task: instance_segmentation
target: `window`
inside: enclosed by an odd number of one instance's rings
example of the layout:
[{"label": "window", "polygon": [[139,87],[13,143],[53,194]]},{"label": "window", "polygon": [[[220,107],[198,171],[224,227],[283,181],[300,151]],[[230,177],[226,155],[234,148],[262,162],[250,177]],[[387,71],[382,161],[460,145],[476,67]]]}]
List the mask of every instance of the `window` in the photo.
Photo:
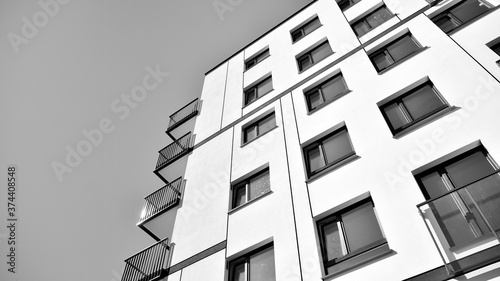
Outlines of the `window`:
[{"label": "window", "polygon": [[495,45],[493,45],[490,47],[493,52],[494,52],[498,55],[500,56],[500,42],[496,43]]},{"label": "window", "polygon": [[249,59],[245,62],[245,66],[246,70],[247,70],[254,66],[266,58],[270,56],[269,50],[268,48],[261,52]]},{"label": "window", "polygon": [[322,83],[318,86],[310,90],[305,93],[309,111],[311,111],[321,106],[322,105],[335,99],[339,96],[349,91],[341,73],[338,74]]},{"label": "window", "polygon": [[381,71],[398,62],[419,50],[421,48],[420,44],[416,41],[412,35],[408,33],[397,39],[381,49],[370,55],[370,59],[379,73]]},{"label": "window", "polygon": [[253,252],[233,261],[229,265],[229,281],[275,281],[276,279],[275,275],[274,254],[273,246],[271,245]]},{"label": "window", "polygon": [[500,182],[500,178],[498,166],[482,145],[478,141],[473,148],[468,148],[463,152],[458,153],[436,165],[416,174],[415,177],[426,200],[432,200],[428,205],[450,247],[467,244],[491,232],[486,221],[498,232],[500,228]]},{"label": "window", "polygon": [[[320,239],[321,251],[326,275],[337,272],[342,269],[350,268],[362,262],[368,258],[373,258],[373,254],[380,255],[375,251],[369,251],[385,245],[384,251],[390,251],[380,227],[374,211],[374,205],[370,197],[369,197],[349,206],[317,222],[317,226]],[[360,257],[364,253],[370,257]],[[342,266],[338,265],[342,262]]]},{"label": "window", "polygon": [[332,54],[333,52],[327,40],[325,42],[321,44],[302,55],[297,58],[298,65],[299,67],[299,71],[303,71],[307,69],[315,64],[320,61]]},{"label": "window", "polygon": [[273,112],[256,122],[243,128],[243,143],[246,143],[252,140],[276,127],[275,115],[274,112]]},{"label": "window", "polygon": [[466,0],[461,2],[447,10],[441,13],[432,19],[433,22],[446,33],[448,33],[454,30],[458,27],[474,19],[487,11],[491,8],[482,1],[478,0]]},{"label": "window", "polygon": [[342,11],[344,11],[348,8],[357,3],[361,1],[362,0],[336,0],[337,3]]},{"label": "window", "polygon": [[245,91],[245,105],[247,105],[251,103],[273,90],[272,80],[272,76],[269,76],[269,77],[263,80],[254,86],[253,86]]},{"label": "window", "polygon": [[306,161],[306,167],[309,178],[310,177],[326,169],[326,168],[336,164],[349,157],[355,154],[346,128],[344,125],[343,127],[308,145],[304,149],[304,153]]},{"label": "window", "polygon": [[291,32],[292,40],[293,44],[299,40],[309,34],[313,31],[321,26],[321,24],[318,17],[315,17],[315,18],[301,26]]},{"label": "window", "polygon": [[445,100],[441,97],[437,90],[434,86],[431,81],[427,80],[428,81],[406,93],[390,101],[379,106],[382,113],[391,131],[394,135],[442,110],[449,107]]},{"label": "window", "polygon": [[372,12],[365,16],[360,20],[351,25],[356,35],[359,37],[367,33],[372,29],[380,25],[388,20],[393,17],[393,14],[389,11],[385,5]]},{"label": "window", "polygon": [[246,203],[265,194],[270,191],[270,177],[269,168],[267,168],[254,175],[234,185],[232,189],[232,209],[233,209]]}]

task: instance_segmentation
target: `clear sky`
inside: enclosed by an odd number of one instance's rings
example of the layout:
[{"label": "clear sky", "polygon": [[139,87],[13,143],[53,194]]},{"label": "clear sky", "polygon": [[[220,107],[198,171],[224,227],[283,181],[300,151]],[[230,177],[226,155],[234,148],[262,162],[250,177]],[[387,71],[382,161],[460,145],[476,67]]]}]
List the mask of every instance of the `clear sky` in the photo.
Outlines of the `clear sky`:
[{"label": "clear sky", "polygon": [[170,114],[201,94],[204,73],[307,4],[310,0],[198,0],[173,1],[163,0],[0,0],[0,215],[0,280],[11,280],[7,274],[8,235],[7,220],[7,167],[11,164],[17,165],[16,240],[17,244],[16,269],[20,281],[70,280],[75,281],[118,281],[124,267],[124,259],[153,243],[153,239],[136,226],[145,195],[161,187],[163,183],[153,173],[157,158],[157,151],[169,143],[169,138],[164,134]]}]

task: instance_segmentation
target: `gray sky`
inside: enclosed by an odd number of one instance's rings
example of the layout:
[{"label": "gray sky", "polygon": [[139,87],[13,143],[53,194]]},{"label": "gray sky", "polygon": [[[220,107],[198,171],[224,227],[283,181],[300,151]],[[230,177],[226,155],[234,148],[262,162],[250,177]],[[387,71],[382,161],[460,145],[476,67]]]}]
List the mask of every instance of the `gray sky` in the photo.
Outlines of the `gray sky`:
[{"label": "gray sky", "polygon": [[[170,141],[164,133],[171,113],[200,95],[205,72],[225,59],[311,1],[309,0],[190,0],[182,1],[90,0],[0,0],[0,169],[1,173],[0,204],[0,280],[8,280],[6,260],[7,250],[7,165],[17,164],[17,263],[16,267],[20,281],[70,280],[75,281],[100,280],[117,281],[124,267],[124,259],[153,243],[153,239],[136,226],[145,195],[161,187],[162,183],[153,173],[158,151]],[[73,156],[67,159],[68,149],[87,154],[79,160]],[[92,144],[82,131],[94,136]],[[222,10],[216,11],[215,2]],[[150,72],[157,72],[155,79]]]}]

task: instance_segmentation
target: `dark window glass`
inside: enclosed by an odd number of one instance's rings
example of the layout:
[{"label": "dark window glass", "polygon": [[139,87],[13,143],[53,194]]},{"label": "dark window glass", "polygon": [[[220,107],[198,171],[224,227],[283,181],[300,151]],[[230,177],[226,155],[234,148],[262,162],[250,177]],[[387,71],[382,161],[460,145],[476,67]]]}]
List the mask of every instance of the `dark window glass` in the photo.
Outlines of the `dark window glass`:
[{"label": "dark window glass", "polygon": [[420,49],[420,45],[415,41],[411,34],[406,34],[395,41],[384,47],[370,56],[371,60],[379,72],[382,70],[412,54]]},{"label": "dark window glass", "polygon": [[395,134],[424,119],[443,109],[447,108],[448,104],[441,98],[431,82],[428,81],[407,93],[385,104],[380,107],[384,117],[388,123],[392,133]]},{"label": "dark window glass", "polygon": [[276,126],[275,116],[274,111],[272,114],[268,115],[262,119],[244,128],[243,143],[246,143],[254,139],[272,129]]},{"label": "dark window glass", "polygon": [[292,41],[295,42],[304,37],[316,29],[321,26],[321,24],[318,17],[316,17],[299,28],[292,32]]},{"label": "dark window glass", "polygon": [[352,27],[355,33],[358,37],[363,35],[372,29],[380,25],[388,20],[393,17],[393,14],[388,10],[386,6],[382,6],[371,13],[367,15],[360,20],[353,24]]},{"label": "dark window glass", "polygon": [[346,209],[332,215],[318,222],[323,260],[325,268],[328,274],[335,272],[335,265],[351,257],[387,243],[383,235],[374,212],[371,199],[366,199]]},{"label": "dark window glass", "polygon": [[333,53],[333,52],[328,42],[329,41],[326,41],[303,55],[297,58],[298,63],[299,67],[299,70],[302,71],[310,67]]},{"label": "dark window glass", "polygon": [[269,49],[266,49],[252,58],[246,61],[245,66],[247,70],[252,67],[254,66],[269,56]]},{"label": "dark window glass", "polygon": [[496,54],[500,56],[500,42],[490,47]]},{"label": "dark window glass", "polygon": [[337,3],[342,11],[344,11],[348,8],[357,3],[361,1],[362,0],[336,0]]},{"label": "dark window glass", "polygon": [[270,189],[270,185],[269,168],[262,171],[237,184],[233,188],[233,199],[232,208],[235,208],[244,204],[247,202],[259,197],[271,190]]},{"label": "dark window glass", "polygon": [[272,77],[270,76],[251,88],[245,91],[245,105],[247,105],[253,102],[269,92],[273,89],[272,81]]},{"label": "dark window glass", "polygon": [[[500,230],[500,219],[498,215],[500,211],[500,177],[495,166],[483,147],[479,147],[437,166],[415,176],[427,200],[452,192],[442,197],[435,199],[428,204],[448,242],[450,247],[466,244],[482,236],[491,232],[484,219],[485,217],[496,231]],[[480,213],[476,206],[478,205],[484,217]]]},{"label": "dark window glass", "polygon": [[272,246],[267,246],[263,249],[259,249],[235,261],[231,262],[229,268],[230,268],[229,281],[275,281],[276,279],[275,275],[274,254],[274,250]]},{"label": "dark window glass", "polygon": [[348,134],[347,129],[344,127],[311,144],[304,148],[304,152],[306,159],[306,163],[308,175],[311,176],[322,170],[324,168],[335,164],[354,154],[354,150],[350,141]]},{"label": "dark window glass", "polygon": [[432,21],[445,32],[448,33],[453,30],[459,26],[464,24],[474,19],[484,13],[488,11],[491,7],[489,7],[485,4],[477,0],[466,0],[461,2],[433,18]]},{"label": "dark window glass", "polygon": [[334,100],[338,96],[344,93],[348,90],[344,80],[342,74],[338,74],[324,82],[317,87],[305,93],[308,104],[309,111],[313,110],[322,104],[329,101]]}]

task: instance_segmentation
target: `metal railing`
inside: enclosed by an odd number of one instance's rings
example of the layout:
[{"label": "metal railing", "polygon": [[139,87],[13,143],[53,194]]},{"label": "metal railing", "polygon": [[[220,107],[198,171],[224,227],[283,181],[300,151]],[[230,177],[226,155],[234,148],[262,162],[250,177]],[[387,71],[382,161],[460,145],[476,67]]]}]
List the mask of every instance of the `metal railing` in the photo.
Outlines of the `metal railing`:
[{"label": "metal railing", "polygon": [[191,149],[191,132],[188,133],[176,140],[175,141],[159,151],[159,155],[158,160],[156,165],[156,169],[163,166],[168,164],[178,156]]},{"label": "metal railing", "polygon": [[[449,275],[467,270],[461,267],[459,263],[453,259],[446,261],[445,256],[450,257],[453,247],[461,247],[469,244],[486,235],[492,235],[500,244],[500,238],[498,232],[500,229],[500,221],[498,218],[498,208],[500,204],[500,171],[496,171],[467,185],[453,189],[441,195],[416,205],[421,215]],[[429,222],[433,219],[440,229],[432,232],[433,226]],[[481,259],[476,259],[476,263],[481,263]],[[463,231],[456,231],[460,229]]]},{"label": "metal railing", "polygon": [[126,265],[122,277],[121,281],[149,281],[166,275],[167,259],[170,248],[168,244],[168,237],[162,240],[145,249],[125,260]]},{"label": "metal railing", "polygon": [[170,116],[169,124],[167,130],[168,131],[173,129],[197,114],[198,110],[199,102],[197,97],[196,99],[186,105],[171,115]]},{"label": "metal railing", "polygon": [[179,178],[169,183],[163,187],[155,191],[149,195],[145,197],[145,203],[143,209],[141,213],[140,222],[142,222],[149,218],[153,217],[155,215],[176,205],[179,201],[181,197],[182,187],[182,177]]}]

